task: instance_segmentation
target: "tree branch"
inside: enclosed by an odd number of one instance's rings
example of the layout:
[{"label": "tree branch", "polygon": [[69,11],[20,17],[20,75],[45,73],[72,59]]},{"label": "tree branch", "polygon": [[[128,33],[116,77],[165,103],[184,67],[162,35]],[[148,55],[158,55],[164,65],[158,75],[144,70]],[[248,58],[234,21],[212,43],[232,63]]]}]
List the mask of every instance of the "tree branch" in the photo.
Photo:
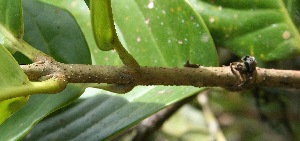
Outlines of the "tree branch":
[{"label": "tree branch", "polygon": [[231,66],[215,67],[202,67],[196,68],[184,67],[180,68],[174,67],[173,68],[167,67],[141,67],[138,72],[132,72],[125,67],[105,66],[75,64],[53,63],[36,63],[28,65],[21,65],[21,67],[27,75],[31,81],[39,81],[44,76],[50,73],[57,72],[55,71],[62,72],[65,76],[65,78],[68,83],[101,83],[125,85],[129,85],[133,86],[140,85],[167,85],[178,86],[182,85],[200,87],[222,87],[231,90],[237,90],[248,89],[257,86],[281,87],[288,88],[300,88],[300,71],[267,69],[261,68],[256,68],[256,74],[246,83],[241,86],[241,78],[237,73],[233,73]]}]

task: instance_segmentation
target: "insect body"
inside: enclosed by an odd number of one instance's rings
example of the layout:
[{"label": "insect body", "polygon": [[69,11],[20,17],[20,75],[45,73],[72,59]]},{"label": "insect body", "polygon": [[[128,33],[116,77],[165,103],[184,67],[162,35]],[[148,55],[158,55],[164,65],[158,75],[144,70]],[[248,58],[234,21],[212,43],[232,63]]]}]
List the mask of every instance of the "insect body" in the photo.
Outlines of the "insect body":
[{"label": "insect body", "polygon": [[[237,70],[239,73],[239,75],[241,80],[241,84],[238,85],[241,86],[243,85],[250,80],[251,80],[254,75],[255,72],[256,74],[256,67],[257,63],[256,62],[255,57],[251,56],[245,56],[240,59],[244,62],[234,62],[230,64],[230,67],[233,74],[238,75],[236,72]],[[234,69],[233,66],[233,65],[235,65]]]},{"label": "insect body", "polygon": [[252,56],[244,56],[241,60],[243,61],[244,65],[244,70],[246,73],[250,73],[250,74],[254,72],[256,70],[256,66],[257,64],[255,58]]}]

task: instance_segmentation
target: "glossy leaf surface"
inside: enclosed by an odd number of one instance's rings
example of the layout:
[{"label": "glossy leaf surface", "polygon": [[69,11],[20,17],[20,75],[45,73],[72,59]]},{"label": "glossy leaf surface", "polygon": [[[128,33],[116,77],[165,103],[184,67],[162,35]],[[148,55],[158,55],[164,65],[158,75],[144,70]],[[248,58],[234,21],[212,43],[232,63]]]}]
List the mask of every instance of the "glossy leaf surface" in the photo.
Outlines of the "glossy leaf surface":
[{"label": "glossy leaf surface", "polygon": [[[30,83],[27,77],[21,69],[18,64],[8,51],[0,44],[0,65],[1,63],[0,72],[1,76],[0,77],[0,90],[12,88],[10,89],[15,89],[20,86],[29,84]],[[0,124],[9,117],[22,106],[23,106],[26,101],[27,101],[28,97],[18,97],[20,98],[16,98],[3,101],[0,101]],[[2,95],[4,94],[2,90]]]},{"label": "glossy leaf surface", "polygon": [[[201,17],[184,1],[172,1],[166,2],[161,0],[153,2],[154,1],[135,1],[112,1],[113,7],[114,17],[120,30],[119,34],[124,38],[125,44],[129,51],[137,60],[142,66],[181,66],[188,60],[194,63],[209,66],[217,65],[217,55],[210,35]],[[132,11],[139,11],[134,14],[132,14]]]},{"label": "glossy leaf surface", "polygon": [[[88,48],[83,35],[71,14],[70,14],[65,10],[34,0],[25,0],[23,2],[25,10],[24,9],[25,29],[25,35],[24,39],[32,45],[37,48],[52,56],[56,59],[64,63],[73,63],[90,64],[91,60]],[[18,140],[28,133],[34,125],[46,116],[52,112],[74,101],[82,94],[84,89],[80,86],[71,84],[64,91],[58,94],[50,95],[37,95],[31,96],[29,101],[25,106],[14,114],[0,126],[0,140]],[[17,60],[21,62],[24,60]]]},{"label": "glossy leaf surface", "polygon": [[96,92],[97,95],[77,103],[68,109],[64,109],[64,112],[45,120],[38,125],[25,138],[28,140],[102,140],[112,136],[132,126],[146,117],[175,102],[200,91],[202,89],[191,87],[180,87],[152,86],[147,87],[138,87],[124,96],[118,95],[103,94],[103,92]]},{"label": "glossy leaf surface", "polygon": [[221,1],[211,2],[207,0],[188,0],[195,8],[203,18],[210,30],[215,42],[219,46],[224,47],[230,50],[234,53],[240,56],[249,55],[255,56],[258,60],[269,61],[287,58],[300,53],[300,37],[299,32],[289,16],[285,6],[281,0],[275,1],[271,0],[259,1],[252,0],[248,1],[238,1],[234,0],[230,1]]},{"label": "glossy leaf surface", "polygon": [[64,91],[58,94],[52,95],[46,94],[48,95],[35,95],[31,96],[28,102],[18,111],[14,114],[1,125],[0,128],[1,132],[0,133],[0,139],[3,140],[18,140],[25,136],[27,132],[29,132],[34,125],[49,114],[54,111],[70,103],[75,100],[82,94],[83,90],[81,87],[74,85],[69,85]]},{"label": "glossy leaf surface", "polygon": [[[16,0],[12,1],[8,0],[0,0],[0,11],[4,13],[1,13],[0,16],[0,24],[1,28],[0,33],[0,43],[5,47],[12,53],[15,53],[16,49],[13,47],[12,47],[10,42],[5,38],[5,34],[10,34],[8,35],[13,36],[16,38],[22,38],[24,34],[23,14],[22,9],[22,1],[20,0]],[[4,29],[5,31],[4,33],[3,28],[6,28]],[[5,33],[5,32],[7,32],[9,33]]]},{"label": "glossy leaf surface", "polygon": [[67,11],[63,9],[46,4],[39,1],[33,0],[27,0],[23,2],[24,11],[25,33],[24,40],[34,47],[54,57],[57,61],[70,63],[87,64],[91,64],[91,59],[88,46],[82,33],[78,25],[71,14]]},{"label": "glossy leaf surface", "polygon": [[7,28],[15,37],[22,38],[24,32],[23,19],[22,4],[22,0],[0,0],[0,11],[6,14],[0,14],[0,24]]},{"label": "glossy leaf surface", "polygon": [[[76,103],[68,110],[59,112],[43,122],[34,129],[30,139],[57,139],[60,137],[66,139],[75,138],[79,139],[82,137],[90,135],[88,138],[93,139],[97,139],[99,140],[103,138],[110,137],[107,132],[114,133],[122,131],[123,128],[127,128],[131,126],[126,126],[123,124],[130,125],[140,120],[136,117],[135,121],[131,115],[135,115],[135,108],[134,104],[139,105],[142,110],[144,105],[149,105],[150,109],[152,105],[155,112],[158,104],[160,108],[160,101],[169,104],[175,101],[167,102],[165,101],[164,97],[159,97],[154,94],[153,93],[161,94],[172,93],[171,95],[178,98],[178,95],[185,97],[184,95],[190,92],[186,92],[179,94],[172,94],[178,90],[173,87],[171,92],[167,87],[160,88],[158,87],[139,87],[124,96],[120,96],[101,94],[102,92],[94,92],[100,95],[81,102]],[[96,47],[92,41],[88,43],[92,49],[96,64],[112,64],[116,65],[120,64],[114,52],[100,52]],[[234,109],[241,109],[236,112],[244,112],[249,115],[248,110],[245,111],[244,106],[231,106],[234,105],[251,105],[248,103],[242,102],[238,104],[233,103],[237,101],[227,94],[223,95],[217,92],[217,96],[225,96],[215,103],[220,107],[219,103],[223,102]],[[230,9],[240,10],[240,8],[248,8],[258,3],[252,3],[244,4],[248,1],[231,1],[237,3],[233,4],[228,4],[228,7],[235,5],[235,7]],[[86,130],[84,133],[75,135],[73,134],[64,132],[63,127],[70,129],[70,127],[75,127],[84,126]],[[255,1],[263,4],[252,11],[255,11],[265,7],[274,6],[273,4],[267,4],[275,1]],[[151,60],[144,61],[140,58],[139,62],[145,65],[164,65],[163,63],[154,64],[148,63],[145,61],[151,62]],[[88,30],[88,21],[82,21],[81,27]],[[79,10],[73,7],[69,3],[69,7],[72,11],[72,13],[78,13]],[[127,36],[118,36],[125,38],[123,40],[127,47],[136,47],[134,46],[130,46],[126,41]],[[119,35],[123,35],[124,31],[119,27]],[[79,116],[84,113],[86,113],[90,118]],[[92,37],[88,31],[84,31],[86,36]],[[233,129],[235,133],[237,129],[241,129],[239,125],[238,127]],[[236,121],[239,122],[245,123],[244,119]],[[144,97],[145,95],[145,100],[136,100],[143,97]],[[102,125],[103,128],[97,130],[96,128]],[[156,98],[157,102],[149,103],[155,101],[151,98]],[[88,127],[92,122],[96,125]],[[218,41],[218,36],[214,36],[216,41]],[[237,23],[233,19],[231,24]],[[73,115],[77,117],[67,118],[65,117],[69,117]],[[249,131],[249,128],[245,128],[245,132]],[[143,8],[146,8],[150,5],[144,5]],[[238,97],[235,92],[233,97]],[[115,104],[105,105],[110,102]],[[95,137],[99,133],[100,134],[99,138]],[[225,8],[227,6],[222,6],[221,10]],[[153,94],[146,96],[148,92]],[[224,32],[220,30],[221,34],[220,37]],[[144,114],[147,109],[141,112]],[[149,55],[145,53],[139,55]],[[87,111],[89,112],[76,112],[81,111]],[[154,7],[157,6],[154,1]],[[216,30],[214,34],[218,35]],[[126,114],[120,111],[126,111]],[[248,25],[255,24],[255,22],[254,22]],[[92,107],[98,107],[96,108],[89,109]],[[51,127],[49,128],[50,125],[56,125]],[[127,7],[127,9],[131,9],[131,7]],[[219,7],[213,7],[218,9],[219,11]],[[120,102],[118,103],[114,103],[114,101]],[[97,120],[97,118],[101,118],[101,120]],[[81,122],[77,121],[84,121],[87,123]],[[260,121],[257,125],[261,125]],[[42,128],[45,132],[41,132]],[[225,40],[221,40],[218,42],[225,41]],[[210,19],[213,21],[216,19]],[[223,26],[221,23],[219,26]],[[113,109],[110,111],[107,109]],[[127,115],[130,118],[126,118]],[[249,120],[245,122],[249,123]],[[252,131],[258,131],[257,129]],[[126,106],[131,104],[131,106]],[[79,133],[75,131],[74,133]],[[62,121],[64,122],[57,122]],[[92,133],[94,134],[87,134]]]},{"label": "glossy leaf surface", "polygon": [[[142,66],[176,66],[181,67],[189,59],[194,63],[198,63],[202,65],[211,66],[217,65],[217,60],[216,51],[208,31],[198,14],[184,1],[173,1],[169,4],[162,1],[155,1],[153,6],[148,7],[150,1],[112,1],[114,15],[116,20],[118,35],[120,39],[130,52],[138,61]],[[191,95],[203,90],[198,88],[192,87],[150,86],[144,87],[140,86],[125,95],[103,94],[108,92],[100,91],[89,91],[86,93],[94,93],[98,95],[87,99],[88,102],[80,102],[70,109],[65,112],[61,112],[42,122],[26,137],[28,140],[45,139],[65,140],[70,139],[79,140],[84,139],[99,140],[110,137],[132,126],[141,120],[169,105]],[[105,52],[97,51],[97,46],[90,46],[94,56],[96,64],[120,65],[121,63],[115,52]],[[79,12],[73,7],[69,7],[74,14]],[[81,24],[82,28],[88,29],[85,24]],[[63,127],[70,129],[67,134]],[[56,121],[67,121],[61,124]],[[133,15],[131,11],[137,11]],[[90,33],[84,33],[92,37]],[[78,113],[75,111],[83,111]],[[49,127],[50,124],[54,126]]]}]

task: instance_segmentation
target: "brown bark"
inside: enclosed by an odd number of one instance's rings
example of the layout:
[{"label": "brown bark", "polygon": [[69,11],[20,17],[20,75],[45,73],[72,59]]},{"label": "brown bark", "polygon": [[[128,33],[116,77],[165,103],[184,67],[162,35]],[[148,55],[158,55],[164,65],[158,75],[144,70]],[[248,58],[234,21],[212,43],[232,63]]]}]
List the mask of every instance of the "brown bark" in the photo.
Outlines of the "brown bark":
[{"label": "brown bark", "polygon": [[38,81],[46,75],[52,74],[54,72],[59,72],[64,74],[65,78],[68,83],[102,83],[137,86],[138,85],[162,85],[183,86],[181,85],[200,87],[222,87],[231,90],[237,90],[248,89],[255,86],[284,87],[285,88],[300,88],[300,71],[257,68],[252,78],[242,85],[241,74],[234,72],[230,66],[216,67],[204,67],[200,66],[199,68],[183,67],[178,68],[174,67],[140,67],[139,71],[134,72],[129,70],[125,67],[105,66],[75,64],[74,64],[51,63],[36,63],[28,65],[21,65],[21,67],[28,76],[31,81]]}]

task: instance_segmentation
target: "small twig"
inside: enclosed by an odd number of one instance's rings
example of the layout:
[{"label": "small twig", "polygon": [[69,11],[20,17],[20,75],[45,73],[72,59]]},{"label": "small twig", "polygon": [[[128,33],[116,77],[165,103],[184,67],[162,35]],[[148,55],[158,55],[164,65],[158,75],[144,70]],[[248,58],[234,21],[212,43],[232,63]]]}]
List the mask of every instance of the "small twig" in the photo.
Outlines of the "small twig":
[{"label": "small twig", "polygon": [[114,48],[117,52],[125,67],[127,69],[132,72],[137,73],[138,73],[140,66],[138,63],[130,53],[125,49],[121,43],[118,38],[114,39],[116,40],[114,46]]},{"label": "small twig", "polygon": [[26,96],[36,94],[53,94],[58,93],[64,90],[66,87],[68,83],[65,76],[64,71],[60,68],[59,63],[54,60],[46,55],[41,55],[43,56],[38,56],[34,58],[33,59],[34,63],[30,65],[30,67],[39,66],[41,65],[46,66],[51,66],[38,75],[31,74],[31,75],[27,77],[33,77],[34,79],[38,81],[39,82],[23,82],[23,85],[12,87],[8,87],[1,89],[0,101],[17,97]]}]

